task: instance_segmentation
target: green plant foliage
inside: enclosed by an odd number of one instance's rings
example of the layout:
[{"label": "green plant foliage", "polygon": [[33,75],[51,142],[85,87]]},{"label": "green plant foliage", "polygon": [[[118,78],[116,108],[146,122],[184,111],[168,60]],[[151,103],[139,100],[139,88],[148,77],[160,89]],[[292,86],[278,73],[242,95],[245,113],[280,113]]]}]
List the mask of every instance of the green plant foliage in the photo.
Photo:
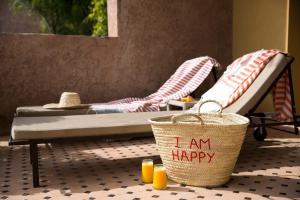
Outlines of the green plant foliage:
[{"label": "green plant foliage", "polygon": [[40,17],[40,28],[41,32],[48,33],[71,35],[85,35],[102,36],[107,35],[107,23],[106,0],[11,0],[11,6],[15,12],[26,10]]},{"label": "green plant foliage", "polygon": [[92,0],[91,2],[90,11],[91,11],[88,17],[92,22],[93,24],[93,36],[106,35],[107,35],[108,30],[107,23],[107,1],[105,0]]}]

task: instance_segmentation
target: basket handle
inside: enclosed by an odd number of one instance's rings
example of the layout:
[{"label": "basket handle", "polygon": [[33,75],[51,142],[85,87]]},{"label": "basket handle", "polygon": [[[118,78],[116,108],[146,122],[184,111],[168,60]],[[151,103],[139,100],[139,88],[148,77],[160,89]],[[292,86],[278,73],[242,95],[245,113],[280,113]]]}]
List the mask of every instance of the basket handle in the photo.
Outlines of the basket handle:
[{"label": "basket handle", "polygon": [[220,108],[217,112],[219,114],[223,112],[223,107],[221,103],[215,100],[206,100],[202,102],[201,102],[198,108],[198,115],[200,115],[200,109],[205,103],[212,102],[217,104]]},{"label": "basket handle", "polygon": [[[187,117],[192,117],[198,120],[198,122],[202,125],[204,124],[203,119],[198,115],[190,113],[184,113],[186,114],[173,115],[171,119],[171,122],[174,123],[172,124],[177,123],[181,121],[180,119],[183,119]],[[186,121],[184,122],[188,122],[190,121]]]}]

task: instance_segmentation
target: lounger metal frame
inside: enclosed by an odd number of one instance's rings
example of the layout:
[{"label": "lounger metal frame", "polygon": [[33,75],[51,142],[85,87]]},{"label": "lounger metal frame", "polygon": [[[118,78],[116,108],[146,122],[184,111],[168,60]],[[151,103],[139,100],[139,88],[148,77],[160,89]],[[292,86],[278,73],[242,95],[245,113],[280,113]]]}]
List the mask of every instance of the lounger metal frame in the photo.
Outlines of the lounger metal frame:
[{"label": "lounger metal frame", "polygon": [[[282,131],[294,134],[299,135],[299,131],[298,128],[300,125],[300,116],[296,114],[296,108],[294,94],[291,65],[294,60],[294,57],[290,56],[289,57],[291,58],[285,68],[270,86],[267,91],[262,96],[252,109],[251,108],[246,116],[250,119],[251,123],[251,125],[254,129],[254,136],[257,140],[262,141],[266,138],[267,134],[266,128],[268,128]],[[291,122],[280,122],[270,117],[270,113],[263,112],[259,113],[255,113],[255,111],[267,95],[274,87],[280,78],[287,70],[288,72],[289,84],[291,96],[292,111],[293,119]],[[294,131],[291,131],[283,129],[278,128],[275,126],[281,126],[284,125],[293,125],[294,127]],[[253,120],[254,118],[259,119],[260,123],[254,122]]]},{"label": "lounger metal frame", "polygon": [[[291,72],[291,65],[294,59],[293,57],[289,56],[291,59],[284,69],[271,85],[268,89],[266,93],[261,97],[257,103],[253,108],[249,110],[248,114],[245,115],[250,118],[251,126],[255,128],[260,128],[259,134],[255,138],[259,140],[263,140],[266,136],[266,127],[274,129],[277,129],[299,135],[298,126],[299,128],[299,116],[296,115],[295,103]],[[258,106],[275,85],[281,76],[287,69],[289,73],[289,80],[291,95],[292,106],[293,118],[293,122],[278,122],[272,119],[268,118],[266,113],[256,113],[254,112]],[[112,136],[93,136],[73,138],[66,138],[44,139],[20,140],[13,140],[11,136],[8,143],[11,147],[11,145],[30,145],[30,162],[32,166],[33,187],[40,187],[39,180],[39,175],[38,152],[38,144],[51,143],[67,142],[76,141],[81,141],[94,140],[106,138],[117,138],[124,137],[124,135],[114,135]],[[294,125],[294,131],[286,131],[275,127],[281,125]],[[151,136],[153,133],[144,133],[136,134],[131,135],[126,134],[126,137],[136,137],[137,135],[140,137],[147,136]],[[262,123],[257,123],[253,122],[252,118],[259,118]]]}]

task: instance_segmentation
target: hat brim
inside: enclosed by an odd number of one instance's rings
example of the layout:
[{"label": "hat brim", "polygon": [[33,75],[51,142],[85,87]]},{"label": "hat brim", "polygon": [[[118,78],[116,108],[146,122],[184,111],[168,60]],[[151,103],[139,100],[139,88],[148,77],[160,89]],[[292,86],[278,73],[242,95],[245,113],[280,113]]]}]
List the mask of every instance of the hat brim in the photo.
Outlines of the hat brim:
[{"label": "hat brim", "polygon": [[74,106],[62,107],[58,105],[60,104],[55,103],[51,103],[49,104],[43,105],[43,108],[48,109],[81,109],[90,107],[90,105],[88,104],[82,104]]}]

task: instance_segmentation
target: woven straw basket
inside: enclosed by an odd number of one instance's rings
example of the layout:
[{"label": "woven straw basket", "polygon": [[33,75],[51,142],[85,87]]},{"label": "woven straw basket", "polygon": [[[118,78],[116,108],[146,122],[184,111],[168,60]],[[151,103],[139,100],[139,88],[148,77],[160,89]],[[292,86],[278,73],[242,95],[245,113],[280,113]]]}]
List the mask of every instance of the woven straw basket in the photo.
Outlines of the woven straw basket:
[{"label": "woven straw basket", "polygon": [[[248,119],[238,114],[222,113],[222,107],[219,103],[212,100],[202,102],[199,107],[198,114],[193,114],[189,113],[171,116],[159,117],[150,119],[156,142],[163,164],[166,168],[168,177],[172,180],[176,182],[188,185],[211,187],[219,186],[225,184],[230,178],[239,154],[245,135],[249,121]],[[201,106],[207,102],[214,102],[220,105],[220,111],[216,113],[199,113]]]}]

